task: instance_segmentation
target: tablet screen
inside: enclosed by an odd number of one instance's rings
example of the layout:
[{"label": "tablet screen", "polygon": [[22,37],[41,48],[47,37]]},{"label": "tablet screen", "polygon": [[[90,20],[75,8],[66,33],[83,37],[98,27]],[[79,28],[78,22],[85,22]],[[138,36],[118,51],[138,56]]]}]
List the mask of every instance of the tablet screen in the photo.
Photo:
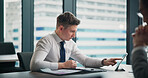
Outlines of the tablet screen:
[{"label": "tablet screen", "polygon": [[120,65],[124,59],[127,55],[127,53],[122,56],[122,60],[118,63],[116,68],[115,71],[118,71],[118,69]]}]

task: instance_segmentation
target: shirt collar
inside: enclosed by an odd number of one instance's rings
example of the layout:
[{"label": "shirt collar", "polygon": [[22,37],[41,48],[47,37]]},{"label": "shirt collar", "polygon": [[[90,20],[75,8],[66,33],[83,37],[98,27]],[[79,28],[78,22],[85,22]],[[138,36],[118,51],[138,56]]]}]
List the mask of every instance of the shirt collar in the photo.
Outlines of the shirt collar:
[{"label": "shirt collar", "polygon": [[52,34],[58,44],[59,43],[62,41],[64,40],[61,40],[59,36],[57,35],[55,31],[52,33]]}]

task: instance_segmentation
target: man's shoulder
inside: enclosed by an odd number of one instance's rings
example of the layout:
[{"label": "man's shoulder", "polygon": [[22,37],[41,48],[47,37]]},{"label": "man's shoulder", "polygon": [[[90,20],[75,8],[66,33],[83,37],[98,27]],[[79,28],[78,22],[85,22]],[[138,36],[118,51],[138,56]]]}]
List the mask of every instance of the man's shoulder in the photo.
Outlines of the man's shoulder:
[{"label": "man's shoulder", "polygon": [[40,39],[40,41],[50,41],[54,39],[52,35],[53,34],[49,34],[45,36]]},{"label": "man's shoulder", "polygon": [[54,38],[53,37],[53,35],[51,34],[49,34],[43,37],[46,39]]},{"label": "man's shoulder", "polygon": [[133,55],[138,54],[140,53],[140,54],[148,52],[146,51],[146,47],[144,46],[140,46],[138,47],[137,47],[132,50],[132,54],[135,54]]}]

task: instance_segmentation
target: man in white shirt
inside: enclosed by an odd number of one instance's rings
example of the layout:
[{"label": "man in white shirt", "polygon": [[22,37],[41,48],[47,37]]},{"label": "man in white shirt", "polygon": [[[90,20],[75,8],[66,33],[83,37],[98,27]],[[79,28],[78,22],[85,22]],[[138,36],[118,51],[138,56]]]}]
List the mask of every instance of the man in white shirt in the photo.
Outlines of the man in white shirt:
[{"label": "man in white shirt", "polygon": [[[83,65],[87,67],[99,67],[103,66],[114,65],[116,64],[116,60],[121,60],[121,58],[119,58],[103,59],[103,60],[91,58],[86,56],[82,54],[81,53],[76,44],[76,43],[71,39],[75,37],[75,34],[77,30],[77,26],[78,26],[80,22],[73,14],[69,12],[64,12],[66,13],[60,14],[57,18],[57,23],[55,32],[46,36],[39,40],[36,46],[35,52],[34,53],[32,57],[30,67],[31,71],[38,71],[43,68],[57,69],[66,68],[76,68],[77,65],[75,61],[73,61],[76,60],[77,61]],[[68,60],[71,56],[74,60],[70,60]]]},{"label": "man in white shirt", "polygon": [[[145,26],[140,26],[137,28],[136,29],[135,33],[133,35],[133,43],[134,49],[132,51],[132,63],[133,73],[135,78],[148,78],[148,62],[147,58],[148,46],[148,25]],[[140,2],[139,10],[143,16],[144,23],[145,22],[148,24],[148,0],[138,0],[140,1],[139,4]]]}]

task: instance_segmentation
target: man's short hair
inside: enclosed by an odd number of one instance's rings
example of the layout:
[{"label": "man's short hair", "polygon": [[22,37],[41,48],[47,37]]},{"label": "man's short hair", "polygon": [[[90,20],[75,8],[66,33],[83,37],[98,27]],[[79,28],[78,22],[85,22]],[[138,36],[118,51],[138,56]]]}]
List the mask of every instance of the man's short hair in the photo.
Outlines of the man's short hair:
[{"label": "man's short hair", "polygon": [[57,17],[57,24],[56,28],[57,28],[61,25],[63,25],[63,26],[65,29],[71,26],[72,25],[79,25],[80,24],[80,20],[75,17],[71,12],[65,12],[61,14]]},{"label": "man's short hair", "polygon": [[141,2],[144,7],[144,8],[148,9],[148,0],[141,0]]}]

